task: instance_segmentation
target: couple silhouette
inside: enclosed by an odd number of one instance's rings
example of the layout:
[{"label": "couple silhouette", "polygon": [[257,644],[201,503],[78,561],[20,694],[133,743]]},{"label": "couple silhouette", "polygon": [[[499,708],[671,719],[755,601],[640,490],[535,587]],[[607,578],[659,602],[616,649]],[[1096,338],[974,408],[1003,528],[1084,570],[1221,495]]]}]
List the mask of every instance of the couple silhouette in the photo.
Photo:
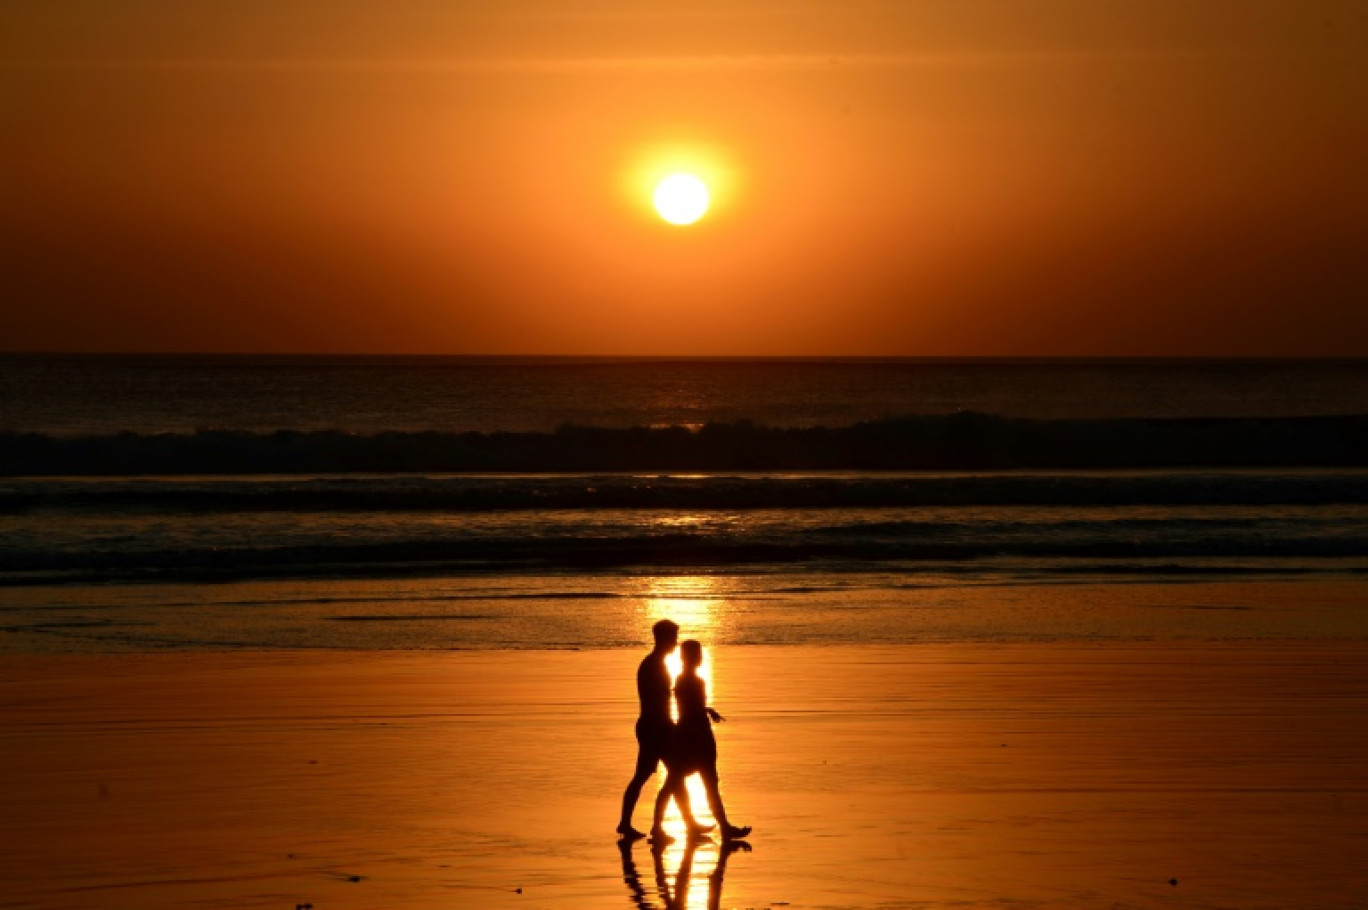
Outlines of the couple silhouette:
[{"label": "couple silhouette", "polygon": [[[664,618],[653,625],[654,649],[640,663],[636,677],[641,712],[635,726],[639,752],[633,777],[624,791],[618,834],[628,841],[648,836],[632,826],[632,816],[643,786],[663,761],[667,774],[655,800],[652,825],[649,834],[652,844],[663,845],[675,840],[663,830],[663,818],[670,799],[675,800],[691,838],[702,836],[713,830],[713,826],[700,823],[693,815],[685,782],[689,775],[698,773],[705,786],[709,806],[724,841],[739,840],[750,833],[751,827],[730,824],[720,793],[717,766],[717,745],[710,725],[725,719],[707,703],[706,682],[696,673],[703,660],[701,643],[691,640],[678,644],[679,625]],[[666,658],[679,647],[683,668],[672,690]],[[671,695],[677,704],[678,722],[671,718]]]}]

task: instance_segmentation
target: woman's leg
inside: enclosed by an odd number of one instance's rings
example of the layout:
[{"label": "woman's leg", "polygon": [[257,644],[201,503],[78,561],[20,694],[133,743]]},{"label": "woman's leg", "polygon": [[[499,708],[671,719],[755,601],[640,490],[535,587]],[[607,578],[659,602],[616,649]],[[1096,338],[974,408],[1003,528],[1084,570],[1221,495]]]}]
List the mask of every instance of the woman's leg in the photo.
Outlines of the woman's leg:
[{"label": "woman's leg", "polygon": [[700,774],[704,783],[710,809],[717,822],[725,830],[729,825],[720,793],[719,778],[715,764],[701,769]]},{"label": "woman's leg", "polygon": [[728,820],[721,796],[719,778],[715,764],[703,768],[700,772],[707,794],[710,808],[719,826],[724,838],[741,838],[749,834],[752,830],[750,826],[735,827]]}]

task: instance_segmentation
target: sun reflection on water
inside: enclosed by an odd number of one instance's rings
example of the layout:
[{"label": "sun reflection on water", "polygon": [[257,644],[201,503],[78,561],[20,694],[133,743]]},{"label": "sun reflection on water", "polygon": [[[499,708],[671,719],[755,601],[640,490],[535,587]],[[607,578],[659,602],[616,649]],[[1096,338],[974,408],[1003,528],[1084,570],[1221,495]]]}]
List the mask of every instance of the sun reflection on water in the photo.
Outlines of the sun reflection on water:
[{"label": "sun reflection on water", "polygon": [[[717,580],[708,576],[680,576],[655,577],[648,580],[644,601],[647,624],[667,618],[679,624],[681,640],[698,639],[707,651],[713,645],[727,604],[719,593]],[[677,673],[678,662],[676,657],[672,656],[675,666]]]}]

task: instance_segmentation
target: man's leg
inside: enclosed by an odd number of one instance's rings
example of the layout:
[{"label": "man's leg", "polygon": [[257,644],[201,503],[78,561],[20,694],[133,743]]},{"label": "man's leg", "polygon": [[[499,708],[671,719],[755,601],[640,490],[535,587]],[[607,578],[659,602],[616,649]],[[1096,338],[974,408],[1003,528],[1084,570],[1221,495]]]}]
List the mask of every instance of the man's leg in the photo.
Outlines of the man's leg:
[{"label": "man's leg", "polygon": [[652,840],[657,843],[667,843],[674,840],[663,831],[663,819],[669,801],[673,796],[680,807],[681,813],[688,822],[692,823],[692,815],[689,806],[687,793],[683,777],[667,770],[666,778],[657,794],[653,816],[653,822],[650,833]]},{"label": "man's leg", "polygon": [[653,776],[660,761],[657,744],[642,736],[638,728],[638,755],[633,776],[623,793],[620,821],[616,830],[621,835],[631,838],[645,837],[644,833],[632,827],[631,820],[642,789],[647,781]]},{"label": "man's leg", "polygon": [[642,837],[646,835],[632,827],[631,820],[635,807],[645,783],[654,774],[653,770],[642,773],[639,767],[623,793],[620,823],[616,829],[619,834],[631,837]]}]

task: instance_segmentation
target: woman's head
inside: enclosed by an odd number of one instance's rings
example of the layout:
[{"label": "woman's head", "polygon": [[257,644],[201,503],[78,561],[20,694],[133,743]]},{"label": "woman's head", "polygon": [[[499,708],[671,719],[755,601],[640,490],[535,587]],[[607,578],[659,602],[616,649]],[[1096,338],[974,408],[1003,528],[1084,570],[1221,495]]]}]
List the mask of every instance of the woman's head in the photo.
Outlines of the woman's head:
[{"label": "woman's head", "polygon": [[687,640],[680,645],[680,653],[682,664],[686,667],[696,668],[701,665],[703,657],[703,650],[700,642],[696,640]]}]

